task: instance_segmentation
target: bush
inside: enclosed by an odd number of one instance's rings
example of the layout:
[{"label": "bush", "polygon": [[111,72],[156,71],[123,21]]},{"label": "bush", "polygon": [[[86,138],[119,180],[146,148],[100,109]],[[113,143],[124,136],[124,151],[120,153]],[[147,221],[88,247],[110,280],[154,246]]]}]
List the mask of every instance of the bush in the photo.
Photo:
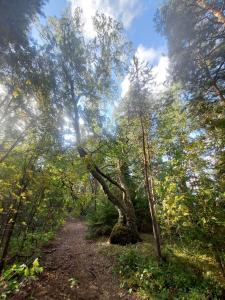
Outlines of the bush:
[{"label": "bush", "polygon": [[149,209],[149,205],[147,200],[146,197],[143,197],[144,193],[144,192],[142,189],[141,192],[135,194],[137,195],[133,198],[134,200],[134,205],[137,221],[137,226],[139,231],[143,233],[152,233],[152,223]]},{"label": "bush", "polygon": [[137,243],[137,236],[127,227],[121,224],[116,224],[113,228],[111,233],[110,236],[110,243],[112,244],[125,245],[129,244],[133,244]]},{"label": "bush", "polygon": [[118,214],[116,210],[112,204],[108,201],[104,199],[104,200],[98,202],[98,204],[95,211],[93,208],[92,210],[88,212],[87,216],[88,228],[89,236],[92,237],[96,237],[100,236],[109,235],[111,232],[113,227],[117,221],[118,217]]},{"label": "bush", "polygon": [[0,297],[1,299],[5,299],[13,292],[15,292],[19,290],[25,280],[30,279],[36,279],[36,275],[37,276],[41,273],[42,273],[43,269],[40,265],[38,259],[36,258],[33,262],[30,267],[25,264],[14,264],[3,272],[2,276],[0,280]]},{"label": "bush", "polygon": [[174,262],[167,262],[160,265],[158,263],[154,258],[145,257],[137,253],[137,251],[133,249],[129,249],[124,251],[119,257],[114,271],[119,275],[122,281],[122,287],[130,288],[128,290],[136,290],[149,299],[169,299],[196,300],[217,299],[221,299],[222,291],[222,287],[211,278],[210,277],[204,278],[201,274],[197,274],[195,270],[187,269],[184,265]]}]

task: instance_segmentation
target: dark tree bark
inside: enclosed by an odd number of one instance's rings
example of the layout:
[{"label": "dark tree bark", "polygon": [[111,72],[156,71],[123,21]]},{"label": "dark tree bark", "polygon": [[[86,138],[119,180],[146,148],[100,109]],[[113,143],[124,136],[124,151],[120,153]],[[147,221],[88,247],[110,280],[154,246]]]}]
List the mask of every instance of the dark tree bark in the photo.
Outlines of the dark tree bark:
[{"label": "dark tree bark", "polygon": [[[126,219],[126,223],[127,225],[131,230],[133,232],[138,236],[138,232],[136,218],[135,212],[133,204],[130,193],[129,186],[129,182],[128,173],[129,173],[127,164],[125,163],[127,162],[124,162],[119,166],[120,170],[120,183],[124,190],[123,195],[123,199],[125,203],[127,212]],[[139,236],[139,241],[141,241],[140,237]]]},{"label": "dark tree bark", "polygon": [[[119,214],[117,223],[114,227],[110,236],[110,242],[117,244],[126,244],[139,242],[141,240],[138,233],[136,222],[135,212],[133,206],[132,202],[127,198],[128,195],[125,190],[122,192],[123,196],[119,197],[114,196],[114,195],[110,190],[104,178],[98,172],[93,165],[89,165],[88,168],[93,177],[98,180],[98,181],[102,187],[104,192],[109,200],[116,208]],[[115,185],[118,187],[118,183]],[[120,225],[120,227],[117,226]]]}]

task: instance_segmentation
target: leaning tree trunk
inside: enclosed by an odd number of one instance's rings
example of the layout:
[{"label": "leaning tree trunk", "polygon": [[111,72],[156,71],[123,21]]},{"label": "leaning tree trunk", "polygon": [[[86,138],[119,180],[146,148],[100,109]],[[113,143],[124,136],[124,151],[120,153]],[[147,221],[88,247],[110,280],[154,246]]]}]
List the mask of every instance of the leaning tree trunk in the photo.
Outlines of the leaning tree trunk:
[{"label": "leaning tree trunk", "polygon": [[126,220],[125,224],[127,228],[131,231],[134,236],[134,239],[137,240],[141,241],[141,239],[138,233],[137,225],[136,216],[133,204],[130,193],[129,187],[128,168],[127,164],[124,162],[119,164],[120,178],[120,184],[123,189],[123,193],[122,195],[124,204],[126,207],[126,211],[125,220]]},{"label": "leaning tree trunk", "polygon": [[[93,177],[98,181],[102,188],[109,201],[113,204],[119,213],[118,223],[114,227],[110,236],[110,242],[117,244],[123,244],[136,243],[141,240],[138,234],[136,225],[136,221],[132,214],[133,213],[129,205],[128,207],[122,196],[117,198],[110,190],[107,182],[109,182],[115,186],[120,190],[121,194],[126,193],[125,189],[109,176],[105,174],[92,162],[87,162],[87,168]],[[75,97],[73,84],[70,80],[71,92],[71,96],[74,101],[74,127],[76,135],[76,139],[78,152],[80,157],[83,158],[88,155],[87,151],[81,146],[81,135],[79,121],[79,116],[78,105],[79,97],[77,98]],[[123,221],[124,224],[122,224],[122,219]]]},{"label": "leaning tree trunk", "polygon": [[125,208],[126,206],[125,215],[120,211],[119,212],[119,217],[118,222],[114,227],[111,233],[110,238],[110,242],[113,243],[118,244],[116,243],[122,244],[135,243],[139,241],[141,241],[141,239],[138,232],[135,212],[133,204],[131,200],[129,189],[126,181],[126,177],[124,174],[124,170],[121,166],[120,169],[120,184],[123,189],[122,196],[123,201]]},{"label": "leaning tree trunk", "polygon": [[[140,238],[137,230],[135,213],[132,202],[128,202],[127,198],[127,194],[125,189],[115,181],[107,175],[102,172],[94,163],[87,163],[87,167],[92,175],[100,184],[109,201],[114,205],[117,210],[119,215],[117,224],[114,227],[111,233],[110,238],[110,242],[114,244],[119,244],[124,245],[132,243],[133,244],[139,242]],[[116,186],[120,189],[123,196],[117,197],[111,192],[107,183],[105,179]],[[87,153],[85,149],[81,147],[78,147],[78,151],[81,158],[87,156]]]}]

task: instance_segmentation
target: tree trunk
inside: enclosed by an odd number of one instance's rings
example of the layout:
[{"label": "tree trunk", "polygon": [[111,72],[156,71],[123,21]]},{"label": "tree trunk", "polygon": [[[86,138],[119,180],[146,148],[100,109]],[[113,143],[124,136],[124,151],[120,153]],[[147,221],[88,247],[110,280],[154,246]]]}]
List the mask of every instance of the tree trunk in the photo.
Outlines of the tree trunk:
[{"label": "tree trunk", "polygon": [[[110,190],[102,174],[103,174],[95,164],[91,163],[87,163],[87,167],[92,176],[99,182],[102,188],[108,199],[116,208],[119,214],[118,223],[114,227],[110,236],[110,242],[112,243],[125,245],[126,244],[139,242],[141,240],[138,233],[136,224],[136,220],[134,210],[130,207],[133,207],[132,203],[125,202],[122,197],[115,197],[113,193]],[[78,147],[78,150],[80,157],[85,157],[87,154],[86,150],[81,147]],[[125,192],[123,188],[117,183],[107,175],[104,175],[110,182],[118,187]]]},{"label": "tree trunk", "polygon": [[222,92],[216,83],[214,83],[213,86],[218,96],[221,100],[221,101],[225,102],[225,98]]},{"label": "tree trunk", "polygon": [[[18,214],[22,204],[22,193],[24,193],[27,187],[28,182],[27,181],[24,174],[24,176],[21,181],[22,188],[18,191],[19,202],[14,209],[15,209],[15,212],[9,218],[5,226],[7,231],[2,241],[3,245],[3,248],[0,260],[0,275],[4,267],[6,258],[7,256],[10,243],[13,233],[16,221],[17,221]],[[17,203],[17,201],[15,198],[14,202]]]},{"label": "tree trunk", "polygon": [[125,226],[127,222],[126,219],[126,217],[122,212],[119,207],[116,207],[116,208],[118,212],[118,219],[117,224]]},{"label": "tree trunk", "polygon": [[129,182],[128,176],[129,173],[127,164],[124,162],[119,166],[120,172],[120,183],[124,190],[123,195],[123,199],[126,206],[126,212],[127,210],[126,219],[126,224],[129,229],[137,236],[137,240],[138,238],[140,242],[141,240],[141,238],[139,236],[137,226],[136,217],[134,208],[133,203],[131,199],[129,188]]},{"label": "tree trunk", "polygon": [[[99,183],[108,199],[119,211],[118,225],[120,225],[121,230],[121,219],[126,220],[126,226],[123,226],[123,231],[122,235],[124,235],[126,230],[126,238],[121,241],[121,244],[126,244],[140,242],[140,238],[136,229],[136,224],[134,224],[134,219],[132,215],[131,216],[131,211],[121,197],[115,197],[113,193],[110,190],[106,180],[119,188],[121,192],[125,192],[123,188],[117,182],[107,175],[104,174],[94,163],[90,162],[91,163],[87,163],[87,168],[91,174]],[[73,115],[74,122],[74,126],[76,137],[77,149],[80,157],[83,158],[88,155],[87,151],[81,146],[81,136],[79,120],[79,116],[78,105],[79,97],[75,97],[73,83],[70,79],[70,87],[71,97],[74,102],[74,117]],[[115,234],[117,237],[117,233],[118,226],[114,226],[110,237],[110,241],[116,243],[120,244],[120,239],[114,239],[111,237]]]},{"label": "tree trunk", "polygon": [[89,182],[90,182],[92,197],[91,195],[92,200],[94,203],[94,209],[96,212],[97,205],[96,198],[98,186],[98,182],[94,177],[93,179],[91,175],[89,178]]},{"label": "tree trunk", "polygon": [[156,253],[159,260],[162,260],[161,247],[160,243],[159,228],[156,218],[155,213],[154,201],[155,202],[153,190],[152,181],[149,175],[148,164],[148,160],[146,148],[146,139],[144,126],[142,117],[140,116],[141,127],[142,133],[142,145],[143,151],[144,169],[145,181],[147,194],[149,205],[150,212],[152,220],[153,233],[154,235],[156,246]]}]

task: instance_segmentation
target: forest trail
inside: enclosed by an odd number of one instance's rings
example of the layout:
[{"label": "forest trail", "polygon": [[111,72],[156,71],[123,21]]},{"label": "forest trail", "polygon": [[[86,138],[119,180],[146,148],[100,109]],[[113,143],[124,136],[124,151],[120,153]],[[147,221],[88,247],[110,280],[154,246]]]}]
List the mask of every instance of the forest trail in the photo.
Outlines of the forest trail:
[{"label": "forest trail", "polygon": [[119,282],[112,275],[112,263],[109,258],[99,253],[100,245],[93,241],[85,239],[86,231],[86,226],[84,222],[79,220],[68,220],[56,236],[55,240],[48,244],[43,250],[43,255],[41,259],[41,265],[45,268],[39,279],[19,294],[15,295],[12,299],[16,300],[29,299],[36,299],[45,300],[56,299],[60,300],[65,299],[70,300],[74,299],[81,300],[115,300],[119,299],[130,300],[138,300],[136,296],[127,294],[128,292],[119,288]]}]

